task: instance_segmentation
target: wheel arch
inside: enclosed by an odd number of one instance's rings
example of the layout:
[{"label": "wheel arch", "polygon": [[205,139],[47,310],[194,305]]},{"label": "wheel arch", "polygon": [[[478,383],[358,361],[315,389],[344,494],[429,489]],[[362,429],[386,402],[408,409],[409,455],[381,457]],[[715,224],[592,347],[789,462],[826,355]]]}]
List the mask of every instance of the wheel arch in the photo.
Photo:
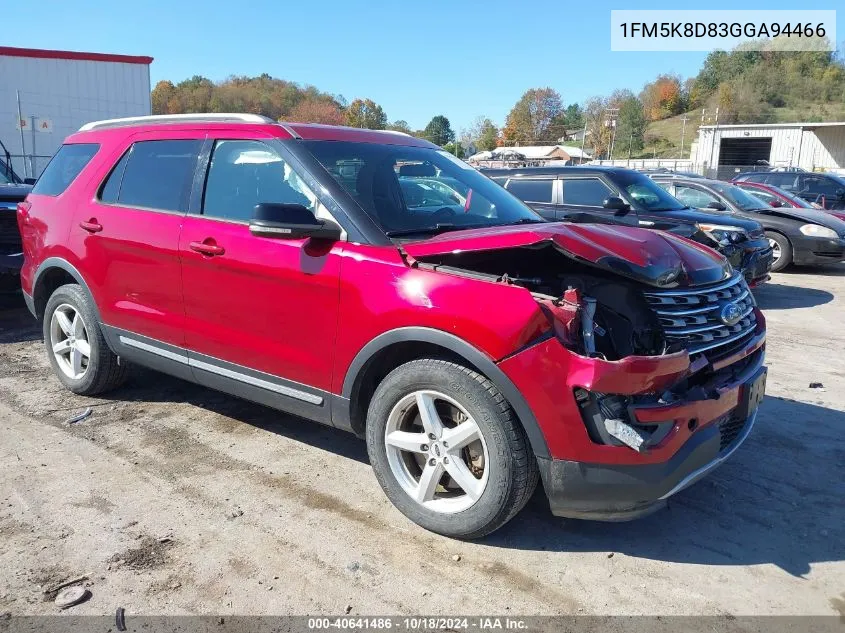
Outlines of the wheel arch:
[{"label": "wheel arch", "polygon": [[80,272],[69,262],[59,257],[49,257],[41,263],[35,273],[32,286],[33,290],[32,301],[34,313],[37,319],[42,319],[47,302],[54,291],[62,285],[69,283],[78,283],[91,300],[91,304],[98,322],[102,322],[98,308],[88,285]]},{"label": "wheel arch", "polygon": [[383,333],[371,341],[360,350],[348,367],[343,383],[341,395],[348,404],[349,424],[355,433],[363,433],[368,403],[379,382],[394,368],[406,362],[420,358],[441,358],[457,362],[487,377],[509,402],[525,431],[535,455],[539,457],[548,457],[549,453],[545,438],[537,420],[521,393],[501,369],[485,354],[459,337],[440,330],[422,327],[403,327]]}]

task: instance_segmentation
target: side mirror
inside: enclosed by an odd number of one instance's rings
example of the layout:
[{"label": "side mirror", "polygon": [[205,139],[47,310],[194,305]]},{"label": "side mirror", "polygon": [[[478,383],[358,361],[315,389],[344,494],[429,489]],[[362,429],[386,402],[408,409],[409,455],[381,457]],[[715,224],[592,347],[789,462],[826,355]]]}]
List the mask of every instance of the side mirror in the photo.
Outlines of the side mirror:
[{"label": "side mirror", "polygon": [[342,230],[334,221],[319,219],[303,205],[296,204],[260,203],[255,206],[252,220],[249,225],[250,233],[256,236],[279,239],[302,239],[306,238],[336,241],[340,239]]},{"label": "side mirror", "polygon": [[610,196],[604,200],[602,206],[606,209],[612,210],[619,213],[626,212],[630,210],[630,206],[621,198],[617,196]]},{"label": "side mirror", "polygon": [[27,185],[33,185],[36,183],[37,179],[35,178],[24,178],[24,179],[23,183]]},{"label": "side mirror", "polygon": [[706,208],[715,210],[722,211],[726,210],[727,208],[723,203],[716,201],[715,201],[708,203],[708,204]]},{"label": "side mirror", "polygon": [[770,206],[776,208],[780,208],[784,206],[785,206],[783,202],[782,201],[777,199],[774,199],[770,201]]}]

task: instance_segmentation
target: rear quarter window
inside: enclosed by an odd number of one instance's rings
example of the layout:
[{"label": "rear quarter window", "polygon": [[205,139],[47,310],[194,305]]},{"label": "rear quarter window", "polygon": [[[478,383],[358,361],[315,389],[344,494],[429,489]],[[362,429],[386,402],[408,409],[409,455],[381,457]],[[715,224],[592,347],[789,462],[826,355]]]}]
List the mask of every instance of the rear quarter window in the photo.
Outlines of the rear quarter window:
[{"label": "rear quarter window", "polygon": [[63,193],[77,177],[97,152],[100,144],[87,143],[85,144],[66,144],[61,147],[47,166],[34,186],[31,193],[50,196],[57,196]]}]

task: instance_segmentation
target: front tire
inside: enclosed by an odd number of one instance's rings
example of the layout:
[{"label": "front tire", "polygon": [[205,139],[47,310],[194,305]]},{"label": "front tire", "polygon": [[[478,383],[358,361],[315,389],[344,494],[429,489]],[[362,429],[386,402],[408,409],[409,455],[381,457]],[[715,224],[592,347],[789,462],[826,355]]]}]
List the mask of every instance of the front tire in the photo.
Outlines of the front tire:
[{"label": "front tire", "polygon": [[96,318],[90,298],[78,284],[66,284],[54,291],[46,305],[43,323],[43,334],[48,357],[55,374],[65,387],[77,394],[91,396],[111,390],[122,384],[127,376],[128,367],[108,347]]},{"label": "front tire", "polygon": [[766,231],[765,235],[773,249],[773,260],[771,272],[779,272],[785,269],[792,263],[793,257],[793,251],[792,246],[787,237],[782,234],[772,231]]},{"label": "front tire", "polygon": [[488,379],[474,371],[451,362],[431,359],[410,361],[393,370],[376,389],[369,407],[366,434],[368,452],[376,477],[391,502],[412,521],[431,531],[451,537],[469,539],[482,537],[499,528],[521,510],[535,490],[539,475],[537,465],[524,431],[507,401]]}]

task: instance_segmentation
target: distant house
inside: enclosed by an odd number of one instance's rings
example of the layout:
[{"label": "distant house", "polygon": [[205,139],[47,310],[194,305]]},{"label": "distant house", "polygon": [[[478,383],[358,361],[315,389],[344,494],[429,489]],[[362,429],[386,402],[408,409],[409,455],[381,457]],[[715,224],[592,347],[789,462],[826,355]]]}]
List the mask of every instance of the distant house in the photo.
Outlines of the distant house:
[{"label": "distant house", "polygon": [[584,152],[578,147],[563,145],[545,145],[543,146],[511,146],[498,148],[493,151],[494,156],[500,154],[507,152],[515,152],[522,155],[525,159],[519,162],[530,165],[543,165],[553,161],[557,162],[562,161],[572,164],[579,164],[592,158],[588,152]]}]

